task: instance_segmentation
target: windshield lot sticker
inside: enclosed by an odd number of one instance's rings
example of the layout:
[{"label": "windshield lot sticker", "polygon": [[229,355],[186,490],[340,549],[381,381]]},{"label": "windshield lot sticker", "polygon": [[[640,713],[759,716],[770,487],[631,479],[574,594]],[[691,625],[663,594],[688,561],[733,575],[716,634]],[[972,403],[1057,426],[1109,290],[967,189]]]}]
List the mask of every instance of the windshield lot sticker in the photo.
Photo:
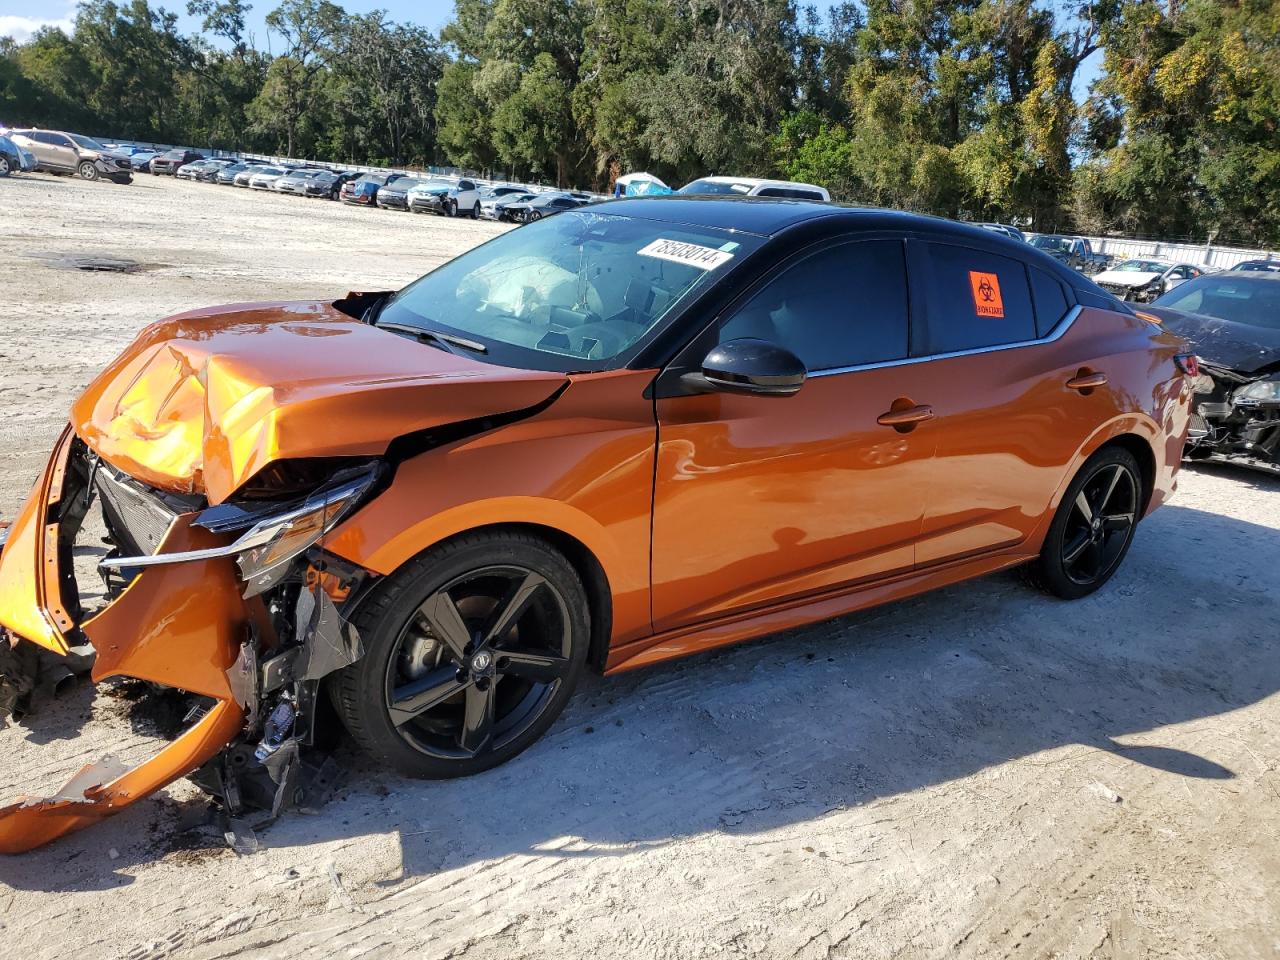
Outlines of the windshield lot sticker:
[{"label": "windshield lot sticker", "polygon": [[969,271],[969,275],[974,303],[977,316],[1000,318],[1005,316],[998,278],[997,274],[974,271]]},{"label": "windshield lot sticker", "polygon": [[660,238],[652,242],[638,251],[640,255],[647,256],[684,264],[704,270],[711,270],[733,259],[733,254],[725,251],[695,244]]}]

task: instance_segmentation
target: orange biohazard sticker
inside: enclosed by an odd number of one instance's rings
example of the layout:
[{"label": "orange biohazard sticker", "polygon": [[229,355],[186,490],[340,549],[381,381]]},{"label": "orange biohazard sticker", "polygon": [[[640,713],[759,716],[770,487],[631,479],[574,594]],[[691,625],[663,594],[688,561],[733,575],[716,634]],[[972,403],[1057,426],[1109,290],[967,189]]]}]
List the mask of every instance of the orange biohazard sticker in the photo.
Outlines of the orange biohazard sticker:
[{"label": "orange biohazard sticker", "polygon": [[969,271],[969,275],[975,309],[978,316],[997,318],[1001,318],[1005,316],[998,278],[997,274],[974,271]]}]

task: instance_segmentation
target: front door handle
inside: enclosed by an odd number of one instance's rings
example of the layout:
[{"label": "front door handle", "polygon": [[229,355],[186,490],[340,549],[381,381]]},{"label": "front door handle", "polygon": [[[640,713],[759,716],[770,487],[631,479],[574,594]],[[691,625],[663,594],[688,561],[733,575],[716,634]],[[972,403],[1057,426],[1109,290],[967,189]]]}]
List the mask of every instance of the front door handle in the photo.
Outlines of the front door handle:
[{"label": "front door handle", "polygon": [[934,418],[933,408],[928,405],[918,404],[893,409],[880,415],[876,420],[879,425],[891,427],[900,432],[907,432],[915,428],[919,423]]},{"label": "front door handle", "polygon": [[1086,392],[1106,384],[1108,380],[1105,374],[1098,372],[1089,372],[1081,371],[1078,375],[1068,380],[1065,386],[1079,391]]}]

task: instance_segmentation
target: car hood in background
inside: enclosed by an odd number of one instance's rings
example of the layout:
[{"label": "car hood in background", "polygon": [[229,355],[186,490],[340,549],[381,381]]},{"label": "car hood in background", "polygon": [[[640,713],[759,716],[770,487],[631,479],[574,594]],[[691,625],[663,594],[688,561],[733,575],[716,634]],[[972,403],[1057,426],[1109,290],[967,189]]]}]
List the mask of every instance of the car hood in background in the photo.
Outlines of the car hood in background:
[{"label": "car hood in background", "polygon": [[1109,283],[1131,287],[1143,287],[1161,275],[1161,273],[1132,271],[1106,270],[1091,277],[1095,283]]},{"label": "car hood in background", "polygon": [[220,503],[267,464],[281,459],[380,455],[396,437],[445,424],[520,410],[547,400],[566,380],[565,374],[508,368],[447,352],[356,321],[325,302],[232,305],[178,315],[150,326],[87,389],[72,408],[72,425],[81,439],[109,463],[144,483],[176,493],[204,493],[211,504]]},{"label": "car hood in background", "polygon": [[1267,372],[1263,369],[1280,364],[1280,330],[1233,322],[1205,315],[1149,305],[1142,307],[1143,312],[1155,315],[1167,329],[1187,340],[1200,358],[1212,364],[1244,373]]}]

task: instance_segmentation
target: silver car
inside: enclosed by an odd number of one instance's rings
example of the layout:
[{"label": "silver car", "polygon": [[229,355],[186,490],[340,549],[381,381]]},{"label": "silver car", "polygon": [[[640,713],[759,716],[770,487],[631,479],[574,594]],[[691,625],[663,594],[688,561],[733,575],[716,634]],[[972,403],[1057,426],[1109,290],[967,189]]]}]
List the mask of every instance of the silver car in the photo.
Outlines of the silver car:
[{"label": "silver car", "polygon": [[274,166],[264,166],[254,172],[248,179],[248,185],[251,189],[262,190],[271,190],[276,180],[290,172],[286,168]]}]

